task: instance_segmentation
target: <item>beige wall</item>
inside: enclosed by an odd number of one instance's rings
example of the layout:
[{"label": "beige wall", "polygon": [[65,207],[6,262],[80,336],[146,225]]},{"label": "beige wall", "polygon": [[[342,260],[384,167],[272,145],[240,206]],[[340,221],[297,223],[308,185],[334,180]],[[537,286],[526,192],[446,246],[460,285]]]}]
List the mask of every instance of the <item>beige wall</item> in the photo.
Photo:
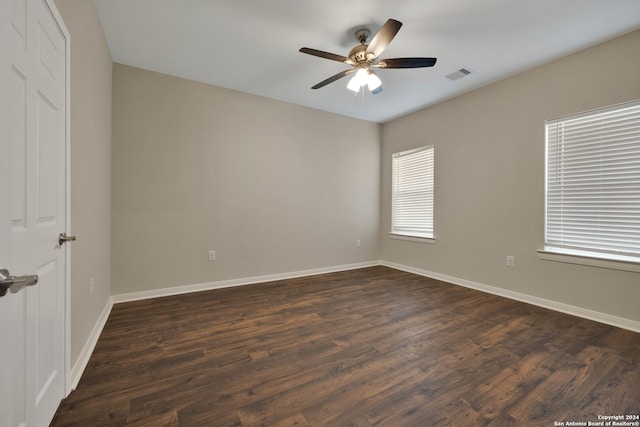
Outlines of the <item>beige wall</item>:
[{"label": "beige wall", "polygon": [[[378,259],[379,197],[379,125],[122,65],[115,63],[113,74],[113,202],[112,289],[114,295],[149,290],[350,264]],[[206,260],[209,249],[216,251],[217,261]],[[359,238],[362,247],[355,248]]]},{"label": "beige wall", "polygon": [[[75,0],[56,0],[56,4],[70,33],[71,39],[71,231],[79,239],[71,245],[71,365],[75,364],[111,294],[110,251],[111,229],[111,88],[112,60],[93,1]],[[92,293],[90,285],[92,277],[95,287]]]},{"label": "beige wall", "polygon": [[[640,30],[627,35],[388,123],[382,127],[382,177],[380,247],[382,259],[454,277],[548,299],[640,322],[640,274],[539,260],[536,251],[543,246],[544,222],[544,120],[559,116],[640,98]],[[437,243],[432,245],[389,239],[390,209],[391,153],[428,144],[435,144],[435,189],[436,193],[435,228]],[[507,254],[516,256],[516,268],[504,267]]]}]

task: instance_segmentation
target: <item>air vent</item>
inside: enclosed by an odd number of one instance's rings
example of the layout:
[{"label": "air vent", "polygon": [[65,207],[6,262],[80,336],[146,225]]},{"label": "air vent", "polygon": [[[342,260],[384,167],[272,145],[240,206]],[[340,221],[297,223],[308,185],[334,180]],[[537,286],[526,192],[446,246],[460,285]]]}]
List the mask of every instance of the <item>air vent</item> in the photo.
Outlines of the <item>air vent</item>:
[{"label": "air vent", "polygon": [[449,80],[454,81],[471,74],[471,71],[465,68],[462,68],[446,76]]}]

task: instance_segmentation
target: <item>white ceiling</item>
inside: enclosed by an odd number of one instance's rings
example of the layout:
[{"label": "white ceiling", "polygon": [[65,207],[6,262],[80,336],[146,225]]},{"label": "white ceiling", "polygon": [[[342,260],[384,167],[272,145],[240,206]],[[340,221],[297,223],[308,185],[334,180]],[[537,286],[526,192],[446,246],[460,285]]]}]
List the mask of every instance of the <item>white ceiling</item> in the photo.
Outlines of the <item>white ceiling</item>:
[{"label": "white ceiling", "polygon": [[[335,113],[381,123],[634,30],[640,28],[640,0],[269,0],[95,0],[113,59],[116,62]],[[356,96],[346,89],[347,77],[317,90],[311,90],[311,86],[347,68],[345,64],[299,53],[300,47],[309,47],[346,56],[357,43],[352,33],[359,27],[368,26],[374,34],[389,17],[401,21],[404,25],[381,57],[438,57],[438,62],[434,68],[377,70],[385,91],[377,95],[367,94]],[[473,73],[453,83],[445,76],[463,67]],[[615,79],[615,64],[610,65]]]}]

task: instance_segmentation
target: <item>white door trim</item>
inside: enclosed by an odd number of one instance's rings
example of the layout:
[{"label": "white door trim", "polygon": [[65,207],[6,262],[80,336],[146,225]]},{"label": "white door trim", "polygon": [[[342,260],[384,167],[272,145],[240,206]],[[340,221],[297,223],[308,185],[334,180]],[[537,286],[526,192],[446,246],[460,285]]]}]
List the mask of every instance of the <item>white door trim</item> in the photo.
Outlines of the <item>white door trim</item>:
[{"label": "white door trim", "polygon": [[[65,92],[64,96],[65,108],[65,121],[64,125],[65,143],[65,191],[66,195],[65,200],[65,217],[64,221],[66,234],[71,235],[71,216],[70,212],[71,206],[71,158],[70,154],[71,146],[71,122],[70,118],[71,114],[71,39],[70,34],[55,4],[54,0],[41,0],[49,10],[65,42]],[[70,244],[63,245],[66,261],[65,268],[64,299],[64,370],[63,374],[64,382],[64,398],[72,391],[71,386],[71,369],[70,365],[71,349],[71,303],[70,299],[71,279],[71,263]]]},{"label": "white door trim", "polygon": [[[71,110],[71,39],[70,34],[55,4],[54,0],[43,0],[51,12],[57,25],[65,40],[66,61],[65,80],[65,180],[66,193],[65,208],[66,215],[65,222],[65,228],[68,235],[72,235],[71,226],[71,158],[70,154],[71,146],[71,140],[70,136],[71,128],[70,122]],[[64,350],[64,388],[65,392],[63,397],[66,397],[72,390],[70,357],[71,355],[71,302],[70,298],[71,290],[71,245],[67,244],[64,247],[66,256],[65,293],[65,302],[64,306],[65,316],[64,339],[65,343]]]}]

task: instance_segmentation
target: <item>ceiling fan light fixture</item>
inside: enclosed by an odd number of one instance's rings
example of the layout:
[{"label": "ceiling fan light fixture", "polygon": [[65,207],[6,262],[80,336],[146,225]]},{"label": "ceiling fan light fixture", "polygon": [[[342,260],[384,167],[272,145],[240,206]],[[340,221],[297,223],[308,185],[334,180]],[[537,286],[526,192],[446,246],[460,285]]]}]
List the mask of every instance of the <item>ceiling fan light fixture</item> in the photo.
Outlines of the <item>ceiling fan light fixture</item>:
[{"label": "ceiling fan light fixture", "polygon": [[367,86],[370,92],[376,94],[382,91],[382,83],[378,76],[370,70],[365,68],[360,68],[356,73],[349,81],[347,85],[347,89],[351,90],[357,94],[361,87]]}]

